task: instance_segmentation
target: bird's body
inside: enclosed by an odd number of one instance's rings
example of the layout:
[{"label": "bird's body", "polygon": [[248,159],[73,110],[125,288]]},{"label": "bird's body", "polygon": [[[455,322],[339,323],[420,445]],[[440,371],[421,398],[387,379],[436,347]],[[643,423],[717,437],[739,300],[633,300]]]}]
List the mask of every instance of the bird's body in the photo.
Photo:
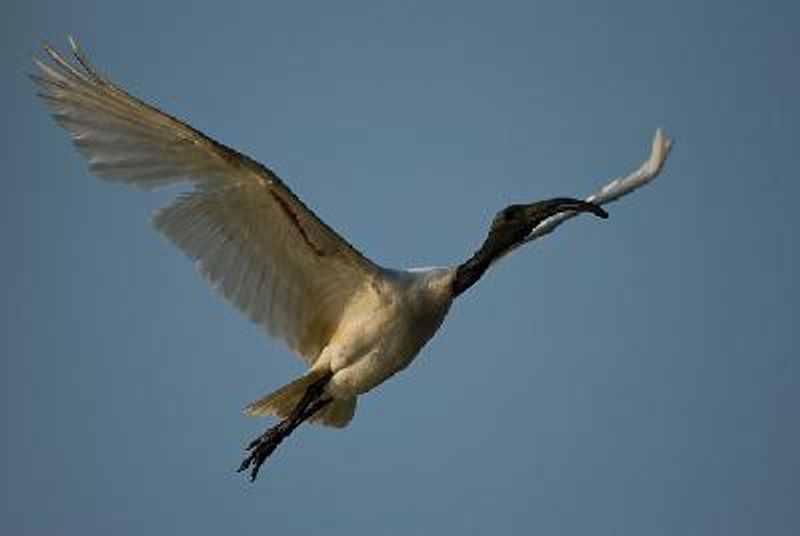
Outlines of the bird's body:
[{"label": "bird's body", "polygon": [[442,324],[453,300],[452,285],[457,270],[451,268],[428,268],[424,269],[400,270],[381,269],[375,277],[352,295],[339,324],[304,378],[276,397],[272,394],[248,406],[245,411],[251,415],[271,414],[287,417],[311,381],[326,374],[331,374],[324,389],[326,395],[332,398],[332,402],[311,420],[334,426],[345,426],[352,416],[357,396],[366,393],[409,365]]},{"label": "bird's body", "polygon": [[252,467],[253,479],[264,460],[291,431],[306,420],[332,426],[343,427],[353,418],[357,397],[377,386],[409,364],[440,327],[454,299],[473,285],[498,258],[581,211],[608,216],[598,205],[617,198],[655,177],[669,152],[670,141],[658,131],[650,160],[632,176],[612,183],[587,201],[563,198],[507,207],[496,214],[484,243],[467,261],[453,267],[400,270],[387,269],[366,258],[309,210],[273,171],[134,97],[98,74],[72,40],[76,66],[47,46],[52,65],[35,60],[42,74],[33,78],[45,91],[40,94],[98,175],[107,180],[147,189],[188,180],[194,188],[160,211],[154,219],[155,226],[196,263],[201,273],[233,304],[304,359],[309,367],[307,374],[247,406],[250,415],[273,415],[285,419],[250,445],[252,452],[241,468]]}]

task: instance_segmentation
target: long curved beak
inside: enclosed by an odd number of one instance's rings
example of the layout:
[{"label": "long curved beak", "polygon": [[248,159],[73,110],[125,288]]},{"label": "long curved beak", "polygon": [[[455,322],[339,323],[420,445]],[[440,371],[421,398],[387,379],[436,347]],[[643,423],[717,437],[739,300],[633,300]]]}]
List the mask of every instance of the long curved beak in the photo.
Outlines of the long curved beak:
[{"label": "long curved beak", "polygon": [[547,200],[541,201],[527,205],[526,207],[529,217],[534,221],[540,222],[550,217],[560,213],[569,211],[582,212],[589,212],[603,219],[608,218],[608,213],[597,204],[571,198],[554,198]]}]

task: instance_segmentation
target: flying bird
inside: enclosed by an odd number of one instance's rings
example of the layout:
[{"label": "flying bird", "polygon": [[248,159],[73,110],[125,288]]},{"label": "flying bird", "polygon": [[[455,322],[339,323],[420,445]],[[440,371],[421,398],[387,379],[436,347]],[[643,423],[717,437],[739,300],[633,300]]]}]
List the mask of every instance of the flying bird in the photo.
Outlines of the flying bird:
[{"label": "flying bird", "polygon": [[135,97],[96,70],[71,36],[72,62],[48,45],[43,46],[49,61],[33,58],[40,72],[31,76],[41,89],[40,95],[98,177],[146,190],[187,181],[192,188],[156,214],[153,225],[190,258],[201,272],[225,298],[302,358],[309,367],[304,375],[245,407],[246,414],[256,416],[272,415],[282,420],[252,442],[238,471],[248,471],[254,481],[261,466],[278,445],[304,421],[342,428],[353,418],[358,398],[408,366],[441,325],[454,299],[472,287],[496,261],[517,247],[550,232],[565,220],[585,211],[605,219],[607,212],[601,206],[645,184],[659,173],[672,144],[663,131],[657,129],[649,159],[636,172],[613,181],[585,200],[562,197],[507,206],[495,214],[483,244],[465,261],[455,266],[404,270],[385,268],[368,259],[314,214],[272,170]]}]

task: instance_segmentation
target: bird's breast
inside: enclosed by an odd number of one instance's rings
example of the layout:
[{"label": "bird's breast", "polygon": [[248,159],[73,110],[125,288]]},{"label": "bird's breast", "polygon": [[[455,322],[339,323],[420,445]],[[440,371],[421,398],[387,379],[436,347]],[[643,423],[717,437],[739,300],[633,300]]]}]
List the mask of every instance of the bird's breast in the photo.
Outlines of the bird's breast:
[{"label": "bird's breast", "polygon": [[323,351],[315,366],[327,366],[334,374],[328,387],[331,394],[338,397],[354,396],[369,391],[392,375],[408,366],[421,349],[439,328],[449,308],[450,298],[421,302],[419,297],[402,289],[377,289],[373,287],[354,298],[348,305],[339,326],[327,347]]}]

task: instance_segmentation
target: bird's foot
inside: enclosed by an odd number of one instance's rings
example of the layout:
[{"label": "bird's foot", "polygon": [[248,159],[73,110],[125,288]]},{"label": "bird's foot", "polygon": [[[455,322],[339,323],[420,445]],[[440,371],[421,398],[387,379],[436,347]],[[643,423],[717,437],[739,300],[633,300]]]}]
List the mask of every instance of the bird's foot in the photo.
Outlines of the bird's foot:
[{"label": "bird's foot", "polygon": [[283,440],[287,437],[303,422],[311,418],[333,400],[329,397],[321,398],[325,385],[331,377],[329,372],[307,388],[306,391],[289,416],[274,426],[270,428],[263,434],[248,445],[247,449],[249,453],[236,472],[242,472],[250,469],[250,478],[251,482],[256,479],[261,466]]},{"label": "bird's foot", "polygon": [[251,482],[255,480],[262,465],[288,434],[285,426],[287,421],[282,421],[281,423],[269,429],[263,434],[251,442],[247,447],[248,455],[242,462],[237,472],[242,472],[250,469],[250,478]]}]

